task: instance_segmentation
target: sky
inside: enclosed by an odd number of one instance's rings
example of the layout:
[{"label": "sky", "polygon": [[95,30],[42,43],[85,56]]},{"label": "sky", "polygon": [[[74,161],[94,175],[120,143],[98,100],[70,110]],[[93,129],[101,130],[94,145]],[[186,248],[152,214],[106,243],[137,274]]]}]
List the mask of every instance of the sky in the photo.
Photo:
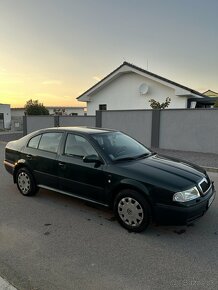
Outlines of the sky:
[{"label": "sky", "polygon": [[82,106],[86,103],[75,101],[77,97],[113,70],[126,61],[196,90],[203,92],[209,89],[218,92],[218,0],[104,0],[0,0],[0,103],[7,103],[14,107],[23,107],[28,99],[37,99],[45,105],[50,106]]}]

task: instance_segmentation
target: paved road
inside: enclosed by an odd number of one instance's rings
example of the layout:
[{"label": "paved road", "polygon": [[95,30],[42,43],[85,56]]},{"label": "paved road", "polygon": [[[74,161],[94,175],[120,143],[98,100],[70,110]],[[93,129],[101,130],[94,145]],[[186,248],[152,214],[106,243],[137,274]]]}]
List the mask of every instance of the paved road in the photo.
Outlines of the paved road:
[{"label": "paved road", "polygon": [[23,135],[23,133],[21,132],[13,132],[7,131],[9,132],[0,132],[0,142],[9,142],[9,141],[18,139],[22,137]]},{"label": "paved road", "polygon": [[[130,233],[122,228],[114,221],[112,213],[102,208],[94,208],[76,199],[41,189],[36,197],[23,197],[12,183],[11,176],[0,166],[0,275],[19,289],[26,290],[46,290],[91,289],[95,290],[110,289],[205,289],[218,289],[218,199],[216,199],[206,215],[188,227],[151,226],[147,231],[141,234]],[[4,144],[0,143],[0,162],[2,165]],[[218,174],[210,173],[218,189]]]},{"label": "paved road", "polygon": [[154,148],[154,151],[160,153],[158,154],[162,154],[186,160],[188,160],[193,163],[195,163],[201,166],[208,167],[210,167],[218,169],[218,154],[208,153],[193,152],[187,151],[172,150],[166,149]]}]

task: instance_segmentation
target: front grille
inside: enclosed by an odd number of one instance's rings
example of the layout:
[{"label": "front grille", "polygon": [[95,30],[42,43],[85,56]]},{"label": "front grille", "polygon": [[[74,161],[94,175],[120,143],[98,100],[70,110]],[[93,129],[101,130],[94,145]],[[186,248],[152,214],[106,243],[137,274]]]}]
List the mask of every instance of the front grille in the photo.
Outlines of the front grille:
[{"label": "front grille", "polygon": [[203,194],[205,195],[210,187],[211,183],[209,178],[205,179],[207,178],[203,178],[201,182],[200,180],[199,186]]}]

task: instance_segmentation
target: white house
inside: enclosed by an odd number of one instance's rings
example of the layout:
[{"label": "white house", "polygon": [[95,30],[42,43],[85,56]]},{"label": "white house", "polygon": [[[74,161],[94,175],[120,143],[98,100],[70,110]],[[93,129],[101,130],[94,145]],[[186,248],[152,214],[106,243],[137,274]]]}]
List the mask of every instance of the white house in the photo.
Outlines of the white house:
[{"label": "white house", "polygon": [[87,115],[94,115],[96,110],[122,110],[145,109],[151,109],[149,101],[151,98],[162,103],[169,97],[171,98],[171,102],[168,108],[180,108],[201,107],[205,107],[209,98],[199,92],[172,81],[143,69],[127,62],[125,62],[100,81],[77,98],[80,101],[87,102]]},{"label": "white house", "polygon": [[10,129],[11,125],[11,116],[10,105],[8,104],[0,104],[0,129]]},{"label": "white house", "polygon": [[208,90],[203,93],[203,94],[209,97],[213,97],[217,98],[218,96],[218,92],[212,91],[213,90]]}]

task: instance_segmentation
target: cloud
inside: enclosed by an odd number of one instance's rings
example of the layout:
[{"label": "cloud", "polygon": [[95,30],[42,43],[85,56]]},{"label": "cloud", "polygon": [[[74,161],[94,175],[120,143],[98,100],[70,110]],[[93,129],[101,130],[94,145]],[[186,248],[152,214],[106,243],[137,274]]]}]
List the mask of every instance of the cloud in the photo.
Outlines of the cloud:
[{"label": "cloud", "polygon": [[42,84],[45,85],[60,85],[63,83],[59,80],[45,80],[47,81],[43,81]]},{"label": "cloud", "polygon": [[38,98],[42,97],[43,98],[51,98],[52,99],[57,97],[57,95],[49,94],[50,93],[46,93],[40,92],[42,93],[38,92],[40,93],[35,93],[35,97]]},{"label": "cloud", "polygon": [[101,78],[97,76],[93,76],[92,78],[97,81],[100,81],[101,79]]},{"label": "cloud", "polygon": [[0,73],[6,73],[6,69],[2,67],[0,67]]},{"label": "cloud", "polygon": [[22,80],[8,79],[9,80],[1,79],[0,82],[0,84],[8,85],[12,85],[21,84],[25,82]]}]

